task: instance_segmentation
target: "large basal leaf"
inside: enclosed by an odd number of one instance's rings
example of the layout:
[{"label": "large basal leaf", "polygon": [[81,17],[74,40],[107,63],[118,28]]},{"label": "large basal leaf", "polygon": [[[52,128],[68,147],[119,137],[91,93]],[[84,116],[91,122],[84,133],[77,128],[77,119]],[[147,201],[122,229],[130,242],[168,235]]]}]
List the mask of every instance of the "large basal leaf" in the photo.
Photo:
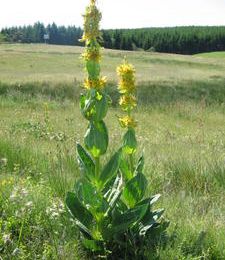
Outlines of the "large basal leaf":
[{"label": "large basal leaf", "polygon": [[149,204],[150,206],[156,202],[158,201],[158,200],[161,196],[161,194],[157,194],[153,196],[152,196],[141,201],[136,205],[138,205]]},{"label": "large basal leaf", "polygon": [[95,178],[95,164],[88,152],[79,144],[77,144],[77,153],[78,161],[81,171],[85,173],[85,177],[86,177],[90,180],[94,180]]},{"label": "large basal leaf", "polygon": [[122,151],[121,149],[115,153],[111,158],[107,164],[106,164],[101,173],[100,176],[99,180],[101,184],[101,188],[102,187],[114,177],[117,173],[119,168],[121,155]]},{"label": "large basal leaf", "polygon": [[76,188],[76,192],[79,199],[92,214],[97,221],[99,222],[103,219],[105,214],[109,208],[109,205],[105,198],[103,197],[101,193],[97,191],[95,187],[89,182],[85,180],[81,180],[77,183]]},{"label": "large basal leaf", "polygon": [[110,211],[113,210],[113,209],[120,197],[122,190],[123,181],[122,176],[118,175],[115,180],[113,185],[111,189],[108,190],[107,194],[105,194],[105,196],[109,204],[109,208],[107,212],[108,215]]},{"label": "large basal leaf", "polygon": [[90,230],[79,221],[77,219],[75,222],[78,227],[80,231],[84,236],[85,237],[89,239],[92,239],[93,237],[91,233],[91,230]]},{"label": "large basal leaf", "polygon": [[108,145],[108,132],[106,127],[104,121],[100,121],[98,122],[90,122],[90,123],[84,138],[84,142],[88,150],[91,152],[92,156],[96,158],[105,153],[107,149]]},{"label": "large basal leaf", "polygon": [[164,209],[160,209],[152,212],[151,211],[147,211],[146,215],[143,218],[140,224],[139,233],[141,236],[145,236],[148,231],[153,227],[157,226],[160,223],[157,223],[157,220],[163,215],[164,211]]},{"label": "large basal leaf", "polygon": [[147,185],[147,181],[145,177],[142,173],[139,173],[129,181],[127,183],[124,188],[121,199],[131,208],[135,206],[143,197],[145,193]]},{"label": "large basal leaf", "polygon": [[91,213],[84,207],[77,197],[75,193],[69,192],[68,191],[66,198],[66,204],[74,218],[76,219],[86,227],[89,229],[92,227],[93,221],[93,217]]},{"label": "large basal leaf", "polygon": [[120,214],[117,213],[113,218],[112,225],[112,232],[119,233],[124,232],[128,229],[134,226],[139,222],[141,221],[141,220],[145,215],[149,207],[147,206],[149,205],[142,205],[128,210],[124,213]]}]

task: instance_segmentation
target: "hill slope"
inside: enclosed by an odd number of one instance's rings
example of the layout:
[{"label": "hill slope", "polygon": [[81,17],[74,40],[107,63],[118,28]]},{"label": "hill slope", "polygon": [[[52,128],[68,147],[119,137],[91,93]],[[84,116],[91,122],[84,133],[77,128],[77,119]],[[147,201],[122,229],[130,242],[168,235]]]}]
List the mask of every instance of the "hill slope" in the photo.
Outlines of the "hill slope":
[{"label": "hill slope", "polygon": [[[80,56],[82,49],[81,47],[61,46],[34,44],[2,44],[0,47],[0,81],[9,83],[22,82],[44,81],[57,82],[73,82],[75,79],[79,81],[83,79],[85,73],[81,73],[83,65]],[[135,65],[137,72],[137,77],[138,81],[150,81],[155,83],[166,82],[179,82],[185,80],[199,81],[200,80],[208,81],[217,78],[224,78],[225,64],[225,60],[221,59],[217,59],[216,53],[213,59],[209,56],[190,56],[141,52],[118,51],[105,49],[102,69],[102,73],[107,76],[110,80],[116,80],[116,75],[115,68],[120,63],[124,56]]]}]

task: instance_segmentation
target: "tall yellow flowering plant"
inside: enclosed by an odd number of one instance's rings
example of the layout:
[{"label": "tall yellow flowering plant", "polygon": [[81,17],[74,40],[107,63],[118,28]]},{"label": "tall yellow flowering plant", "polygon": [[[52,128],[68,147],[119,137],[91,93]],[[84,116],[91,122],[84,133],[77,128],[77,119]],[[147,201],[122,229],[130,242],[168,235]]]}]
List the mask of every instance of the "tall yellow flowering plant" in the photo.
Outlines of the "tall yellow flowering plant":
[{"label": "tall yellow flowering plant", "polygon": [[[76,183],[73,191],[67,193],[66,202],[67,206],[75,221],[81,233],[81,240],[86,249],[94,253],[95,256],[108,257],[115,259],[141,259],[144,254],[142,245],[148,236],[153,234],[160,234],[163,230],[163,225],[157,220],[161,217],[163,210],[152,210],[152,204],[158,200],[159,196],[145,197],[145,193],[147,186],[147,181],[142,172],[143,168],[143,158],[141,157],[137,164],[134,163],[133,156],[136,150],[136,141],[134,128],[136,123],[131,114],[132,109],[136,106],[134,68],[126,62],[118,68],[118,72],[121,78],[119,88],[121,95],[120,104],[127,116],[120,119],[121,125],[127,128],[127,132],[124,137],[124,144],[111,157],[106,163],[102,163],[102,157],[107,151],[109,139],[108,132],[106,125],[103,120],[108,112],[109,98],[105,90],[106,79],[100,75],[101,48],[99,41],[101,35],[99,29],[99,23],[101,19],[101,14],[96,5],[96,1],[91,0],[84,15],[84,33],[82,39],[85,43],[85,50],[83,56],[87,73],[87,77],[84,82],[85,93],[81,95],[80,102],[80,108],[83,115],[88,121],[88,127],[84,139],[84,146],[77,144],[77,158],[81,173],[80,179]],[[123,153],[130,155],[130,161],[124,159]]]},{"label": "tall yellow flowering plant", "polygon": [[132,64],[129,64],[124,58],[124,62],[117,68],[117,73],[119,77],[119,81],[118,90],[121,95],[120,97],[119,104],[124,112],[126,112],[124,116],[119,118],[120,125],[127,130],[123,138],[123,149],[125,153],[129,156],[130,162],[130,170],[133,171],[134,169],[133,156],[136,151],[137,146],[137,142],[135,134],[135,128],[137,124],[132,113],[133,109],[137,106],[136,92],[135,77],[135,69]]}]

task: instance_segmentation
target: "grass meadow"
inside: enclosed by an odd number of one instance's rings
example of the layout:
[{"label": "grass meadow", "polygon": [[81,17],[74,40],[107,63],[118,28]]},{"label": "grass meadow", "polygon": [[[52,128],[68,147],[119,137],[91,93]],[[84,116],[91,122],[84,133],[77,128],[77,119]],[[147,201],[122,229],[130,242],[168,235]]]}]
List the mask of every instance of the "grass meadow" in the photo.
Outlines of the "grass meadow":
[{"label": "grass meadow", "polygon": [[[216,53],[188,56],[142,52],[130,52],[110,50],[104,50],[102,74],[107,76],[109,81],[107,89],[112,98],[112,106],[106,120],[110,135],[110,150],[106,157],[119,147],[123,135],[117,119],[121,112],[117,106],[118,95],[116,89],[116,67],[124,56],[136,66],[139,106],[135,113],[138,122],[137,135],[139,143],[138,154],[145,153],[145,172],[150,184],[148,190],[149,194],[161,193],[162,197],[156,206],[165,208],[165,217],[171,221],[165,242],[159,245],[155,253],[149,252],[147,259],[213,259],[225,259],[225,77],[225,53]],[[83,48],[77,47],[40,45],[1,44],[0,50],[0,259],[93,259],[83,251],[75,224],[66,209],[64,203],[65,193],[73,187],[75,180],[80,175],[76,159],[75,143],[82,142],[87,125],[80,112],[78,101],[82,83],[85,74],[80,56]]]}]

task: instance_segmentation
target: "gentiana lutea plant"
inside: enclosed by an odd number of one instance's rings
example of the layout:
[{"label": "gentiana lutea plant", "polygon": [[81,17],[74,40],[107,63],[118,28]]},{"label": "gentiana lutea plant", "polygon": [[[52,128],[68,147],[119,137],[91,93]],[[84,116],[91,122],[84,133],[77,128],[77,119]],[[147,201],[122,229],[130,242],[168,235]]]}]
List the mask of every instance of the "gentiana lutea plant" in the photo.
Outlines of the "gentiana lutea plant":
[{"label": "gentiana lutea plant", "polygon": [[160,195],[149,197],[145,196],[148,182],[143,173],[144,161],[143,156],[136,162],[135,157],[135,153],[137,149],[137,141],[135,135],[135,128],[137,124],[132,115],[132,111],[136,106],[136,101],[135,72],[134,67],[125,61],[117,70],[120,79],[119,86],[119,92],[121,93],[120,104],[125,115],[119,119],[120,125],[126,129],[123,139],[123,143],[107,162],[103,163],[102,157],[107,151],[109,140],[108,131],[104,119],[106,116],[110,102],[110,98],[105,91],[106,78],[101,76],[100,68],[101,54],[99,23],[101,19],[101,14],[96,6],[96,1],[91,0],[84,15],[84,33],[82,39],[85,43],[85,50],[82,56],[84,60],[87,73],[87,77],[84,82],[85,93],[80,96],[80,109],[82,114],[88,121],[88,127],[84,139],[84,146],[77,144],[77,156],[81,174],[80,178],[75,184],[74,190],[67,193],[66,202],[68,208],[76,222],[81,234],[81,240],[85,248],[92,252],[97,256],[112,257],[118,256],[125,260],[128,257],[141,259],[144,254],[143,245],[148,241],[148,237],[154,238],[159,237],[167,227],[167,223],[159,220],[163,213],[162,209],[153,211],[152,206],[158,199]]}]

